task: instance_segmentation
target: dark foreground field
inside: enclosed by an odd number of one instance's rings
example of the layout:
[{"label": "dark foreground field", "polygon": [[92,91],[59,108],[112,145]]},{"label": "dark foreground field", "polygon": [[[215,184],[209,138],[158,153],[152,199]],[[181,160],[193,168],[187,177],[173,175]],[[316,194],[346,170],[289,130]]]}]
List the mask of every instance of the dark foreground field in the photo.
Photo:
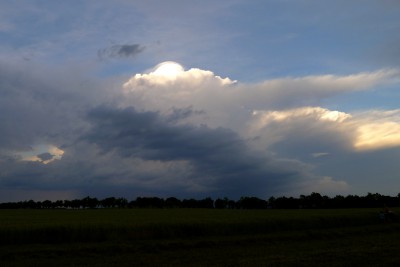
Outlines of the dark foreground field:
[{"label": "dark foreground field", "polygon": [[100,209],[98,210],[0,210],[0,266],[173,266],[400,266],[400,225],[396,222],[383,223],[378,220],[378,209],[308,210],[234,210],[190,209]]}]

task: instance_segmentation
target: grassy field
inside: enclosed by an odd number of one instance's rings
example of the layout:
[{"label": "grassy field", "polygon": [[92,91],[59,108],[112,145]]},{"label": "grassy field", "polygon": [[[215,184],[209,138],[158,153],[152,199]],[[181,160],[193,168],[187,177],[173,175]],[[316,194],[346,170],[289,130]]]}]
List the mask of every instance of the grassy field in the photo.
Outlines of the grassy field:
[{"label": "grassy field", "polygon": [[241,266],[392,266],[400,264],[400,226],[397,222],[383,223],[378,220],[378,209],[304,210],[222,210],[200,209],[108,209],[86,210],[59,210],[0,210],[0,266]]}]

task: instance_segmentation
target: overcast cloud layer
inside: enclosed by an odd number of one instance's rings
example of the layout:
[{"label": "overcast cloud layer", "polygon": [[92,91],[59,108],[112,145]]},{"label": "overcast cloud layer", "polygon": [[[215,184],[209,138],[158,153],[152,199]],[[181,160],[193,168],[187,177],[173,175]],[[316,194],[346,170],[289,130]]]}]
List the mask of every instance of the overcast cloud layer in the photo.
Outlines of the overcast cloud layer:
[{"label": "overcast cloud layer", "polygon": [[[380,48],[397,42],[394,34],[400,27],[400,19],[392,13],[400,7],[392,1],[367,1],[363,10],[345,11],[356,7],[341,1],[328,4],[341,19],[330,16],[326,8],[316,2],[310,7],[310,1],[287,1],[288,6],[277,1],[256,1],[250,5],[244,1],[220,1],[198,6],[179,1],[151,3],[120,0],[111,5],[108,1],[77,2],[74,8],[57,1],[18,1],[0,4],[0,175],[0,201],[32,199],[66,199],[90,195],[95,197],[122,196],[130,199],[138,196],[183,197],[227,197],[254,196],[265,198],[272,196],[296,196],[313,192],[332,195],[363,194],[369,192],[396,195],[400,192],[400,109],[399,102],[400,70],[395,51]],[[155,3],[164,7],[154,10]],[[374,23],[364,18],[373,16]]]}]

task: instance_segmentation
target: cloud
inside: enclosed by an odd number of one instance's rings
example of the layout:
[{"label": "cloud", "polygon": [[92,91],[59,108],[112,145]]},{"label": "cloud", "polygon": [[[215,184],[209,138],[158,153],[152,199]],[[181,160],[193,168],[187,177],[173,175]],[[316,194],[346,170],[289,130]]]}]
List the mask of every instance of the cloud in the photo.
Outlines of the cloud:
[{"label": "cloud", "polygon": [[352,116],[346,113],[337,111],[333,111],[319,107],[303,107],[278,111],[274,110],[254,111],[251,119],[247,120],[247,130],[246,135],[253,137],[253,145],[257,147],[264,147],[267,149],[271,149],[288,157],[301,157],[306,160],[310,155],[321,155],[320,152],[325,151],[322,155],[352,150],[352,140],[355,138],[354,127],[351,122]]},{"label": "cloud", "polygon": [[294,78],[290,77],[284,78],[267,80],[257,84],[244,84],[236,97],[235,101],[241,101],[244,105],[252,107],[254,109],[278,109],[320,105],[322,99],[323,100],[338,95],[347,93],[373,89],[374,87],[392,82],[398,82],[398,78],[400,73],[398,69],[385,69],[372,72],[368,72],[342,76],[334,75],[309,76]]},{"label": "cloud", "polygon": [[63,150],[53,145],[49,145],[43,144],[38,146],[33,147],[30,151],[28,151],[17,153],[18,158],[21,158],[21,160],[26,161],[35,161],[40,162],[44,164],[47,164],[56,160],[60,160],[65,152]]},{"label": "cloud", "polygon": [[396,147],[400,147],[400,110],[391,110],[383,111],[375,110],[377,111],[363,112],[358,115],[359,119],[358,120],[357,135],[356,139],[354,143],[354,148],[358,150],[372,150],[389,148]]},{"label": "cloud", "polygon": [[[13,192],[62,192],[104,194],[116,192],[124,195],[193,192],[239,194],[239,189],[254,193],[279,191],[279,186],[292,187],[294,192],[320,183],[339,191],[343,189],[338,181],[347,181],[353,190],[363,187],[364,181],[383,180],[379,185],[391,180],[392,187],[398,183],[385,172],[398,173],[399,129],[399,114],[396,103],[400,72],[398,68],[399,56],[397,2],[390,0],[367,4],[362,8],[351,8],[342,13],[344,1],[320,4],[299,1],[289,7],[283,3],[271,6],[261,3],[250,7],[246,1],[223,1],[158,3],[159,9],[146,2],[121,0],[117,3],[104,1],[71,5],[67,1],[39,6],[28,2],[3,4],[0,10],[0,31],[2,35],[0,71],[0,189],[6,187]],[[146,71],[141,71],[155,61],[178,60],[185,64],[164,62]],[[118,76],[132,70],[136,72],[129,78]],[[95,52],[98,58],[111,64],[92,61]],[[136,64],[128,66],[129,59],[137,59]],[[116,132],[122,137],[109,140]],[[49,146],[64,152],[50,151]],[[193,62],[202,68],[191,68]],[[357,7],[357,3],[345,4]]]},{"label": "cloud", "polygon": [[349,151],[371,150],[382,149],[400,146],[400,137],[399,133],[400,125],[400,115],[399,110],[383,111],[372,111],[350,114],[337,111],[333,111],[319,107],[305,107],[278,111],[254,111],[252,120],[249,123],[248,134],[252,136],[259,136],[257,141],[267,147],[275,146],[278,150],[286,147],[290,151],[300,150],[315,155],[322,155],[318,151]]},{"label": "cloud", "polygon": [[60,148],[62,144],[72,142],[76,137],[77,132],[82,131],[87,123],[82,120],[82,116],[88,108],[110,100],[118,93],[109,89],[107,82],[97,83],[82,75],[84,67],[76,67],[72,69],[67,66],[55,68],[48,66],[38,65],[34,62],[12,63],[0,62],[0,151],[22,152],[30,151],[33,147],[43,145],[52,145]]},{"label": "cloud", "polygon": [[[334,132],[341,129],[339,127],[351,119],[351,115],[343,112],[333,111],[319,107],[300,107],[302,108],[288,109],[279,111],[275,110],[257,110],[253,112],[251,121],[249,121],[248,129],[250,136],[266,130],[265,134],[271,137],[271,141],[275,139],[279,142],[282,137],[285,141],[287,137],[280,136],[285,133],[288,134],[294,131],[297,131],[293,134],[298,134],[302,132],[302,135],[325,132]],[[276,136],[276,138],[272,138],[272,137]]]},{"label": "cloud", "polygon": [[[132,96],[131,100],[134,101],[136,100],[145,101],[148,108],[159,109],[167,109],[173,106],[178,107],[187,106],[188,102],[199,106],[200,107],[205,106],[205,102],[210,100],[205,94],[221,94],[220,91],[224,91],[228,87],[236,83],[228,78],[222,78],[209,71],[193,68],[186,70],[180,65],[174,62],[163,62],[157,66],[148,73],[141,74],[137,74],[132,77],[123,85],[127,97]],[[195,98],[200,98],[197,102]]]},{"label": "cloud", "polygon": [[[396,70],[387,70],[343,76],[314,76],[276,79],[254,84],[237,82],[229,78],[223,78],[210,71],[193,68],[187,70],[179,63],[165,62],[144,73],[135,75],[118,86],[106,86],[109,82],[91,83],[72,72],[27,68],[22,71],[5,64],[0,65],[0,134],[0,190],[43,192],[56,192],[61,191],[107,197],[111,194],[133,197],[139,195],[151,195],[187,197],[226,196],[236,198],[246,194],[264,197],[285,193],[293,195],[310,190],[333,193],[341,193],[357,187],[362,179],[351,179],[354,169],[350,163],[361,159],[366,151],[376,153],[398,148],[400,115],[398,110],[381,110],[349,111],[331,110],[319,105],[320,100],[334,95],[372,89],[379,85],[396,81]],[[333,164],[340,161],[339,166],[349,165],[349,171],[338,173]],[[293,101],[306,97],[305,101]],[[303,105],[309,102],[314,105]]]},{"label": "cloud", "polygon": [[[139,110],[159,111],[168,112],[173,108],[184,109],[190,106],[195,110],[203,112],[203,116],[198,116],[197,124],[206,124],[215,127],[221,126],[230,127],[230,125],[224,124],[223,121],[228,121],[225,116],[232,113],[231,96],[229,95],[234,94],[236,81],[216,75],[211,71],[194,68],[187,70],[175,62],[163,62],[144,74],[136,74],[123,84],[124,92],[124,106],[133,106]],[[173,66],[172,71],[165,71],[165,66]]]},{"label": "cloud", "polygon": [[288,184],[293,180],[302,178],[301,169],[287,161],[282,161],[268,157],[256,151],[251,150],[243,139],[231,130],[222,128],[210,128],[204,125],[199,127],[186,124],[176,124],[169,122],[158,113],[154,112],[139,112],[131,108],[121,110],[104,107],[100,107],[91,111],[89,115],[89,120],[92,124],[92,129],[85,137],[86,141],[93,143],[100,147],[105,154],[115,151],[122,157],[138,158],[145,160],[168,162],[186,162],[186,180],[190,182],[190,188],[185,188],[186,192],[196,189],[212,194],[221,193],[237,197],[244,194],[264,195]]},{"label": "cloud", "polygon": [[111,58],[116,58],[114,57],[121,58],[125,58],[134,57],[141,53],[145,50],[146,47],[139,44],[126,44],[124,45],[113,45],[107,48],[102,49],[98,51],[98,55],[100,59]]},{"label": "cloud", "polygon": [[[201,110],[208,114],[212,114],[212,119],[208,119],[207,123],[214,126],[218,125],[235,129],[247,119],[251,118],[253,110],[281,110],[297,108],[308,106],[318,106],[327,98],[342,94],[364,90],[370,90],[377,86],[397,81],[399,73],[398,69],[381,70],[344,76],[329,75],[274,79],[255,84],[248,84],[217,76],[213,72],[196,69],[180,70],[171,78],[164,75],[159,75],[155,69],[146,74],[137,74],[130,78],[124,85],[126,96],[127,105],[133,105],[140,109],[165,111],[173,107],[184,108],[189,105],[197,110]],[[331,112],[329,116],[335,116]]]},{"label": "cloud", "polygon": [[23,70],[19,70],[4,64],[0,64],[0,137],[0,150],[9,150],[22,151],[27,150],[40,139],[45,139],[48,134],[52,132],[52,127],[57,126],[56,118],[62,115],[56,107],[55,108],[59,92],[48,93],[49,84],[31,75]]},{"label": "cloud", "polygon": [[393,122],[386,122],[384,123],[372,123],[360,126],[358,129],[359,133],[354,147],[361,150],[380,149],[396,146],[400,146],[400,124]]},{"label": "cloud", "polygon": [[312,153],[311,156],[316,158],[320,157],[324,157],[329,155],[329,153],[325,152],[315,152],[317,153]]}]

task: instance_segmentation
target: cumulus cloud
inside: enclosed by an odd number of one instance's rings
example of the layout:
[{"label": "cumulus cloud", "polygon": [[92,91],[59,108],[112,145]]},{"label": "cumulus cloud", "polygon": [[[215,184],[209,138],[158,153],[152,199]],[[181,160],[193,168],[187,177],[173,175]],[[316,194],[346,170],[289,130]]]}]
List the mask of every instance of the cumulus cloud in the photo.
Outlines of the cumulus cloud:
[{"label": "cumulus cloud", "polygon": [[193,68],[186,70],[180,65],[174,62],[165,62],[158,65],[147,73],[141,74],[137,74],[130,78],[123,86],[125,93],[124,98],[124,106],[133,106],[139,110],[144,110],[168,112],[173,108],[183,109],[190,107],[194,110],[203,112],[196,119],[192,118],[191,122],[198,124],[206,124],[215,127],[221,126],[231,128],[232,124],[229,118],[235,108],[243,109],[230,101],[236,87],[236,81],[227,78],[223,78],[210,71]]},{"label": "cumulus cloud", "polygon": [[[172,75],[167,75],[155,69],[146,74],[137,74],[124,84],[128,104],[144,110],[157,110],[164,111],[174,107],[183,108],[189,105],[198,110],[202,110],[212,115],[212,119],[208,119],[206,122],[214,126],[220,125],[231,128],[235,128],[249,118],[254,110],[280,110],[298,108],[306,106],[318,106],[323,99],[337,95],[355,91],[371,89],[378,85],[396,81],[399,71],[395,69],[381,70],[374,72],[342,76],[329,75],[274,79],[255,84],[246,84],[217,76],[213,72],[196,69],[185,70],[178,67]],[[335,116],[331,112],[329,116]]]},{"label": "cumulus cloud", "polygon": [[349,165],[342,159],[361,160],[365,151],[377,152],[399,147],[400,110],[369,110],[354,112],[327,109],[319,105],[321,99],[337,94],[371,89],[378,85],[396,81],[396,70],[387,70],[343,76],[316,76],[276,79],[254,84],[247,84],[221,77],[210,71],[192,68],[188,70],[178,63],[165,62],[144,73],[134,75],[118,88],[114,86],[109,90],[98,84],[86,83],[83,91],[80,79],[48,71],[55,80],[46,80],[32,70],[26,75],[2,65],[0,69],[0,134],[0,190],[43,192],[56,192],[61,191],[100,196],[121,195],[128,197],[138,195],[239,197],[243,195],[266,197],[284,192],[293,195],[315,191],[333,193],[342,193],[354,188],[355,180],[348,178],[357,171],[340,175],[334,167],[336,161]]},{"label": "cumulus cloud", "polygon": [[114,57],[123,58],[134,57],[141,53],[145,50],[145,47],[139,44],[127,44],[123,45],[113,45],[107,48],[102,49],[98,51],[98,56],[100,59],[109,58],[116,58]]},{"label": "cumulus cloud", "polygon": [[132,104],[139,108],[150,110],[167,110],[172,107],[183,108],[191,105],[196,109],[203,110],[211,108],[215,109],[216,106],[223,105],[222,98],[229,95],[225,91],[230,90],[230,87],[236,83],[228,78],[222,78],[209,71],[202,70],[194,68],[187,70],[175,62],[165,62],[158,65],[148,73],[135,75],[126,82],[123,86],[125,90],[127,98],[131,101],[127,104]]},{"label": "cumulus cloud", "polygon": [[222,78],[209,71],[203,70],[196,68],[192,68],[186,71],[184,69],[181,65],[175,62],[164,62],[159,64],[147,74],[137,74],[124,84],[125,89],[133,91],[142,90],[145,88],[156,86],[165,87],[174,85],[174,87],[179,86],[179,90],[184,90],[185,87],[201,89],[205,89],[209,86],[222,86],[231,84],[235,82],[227,78]]}]

